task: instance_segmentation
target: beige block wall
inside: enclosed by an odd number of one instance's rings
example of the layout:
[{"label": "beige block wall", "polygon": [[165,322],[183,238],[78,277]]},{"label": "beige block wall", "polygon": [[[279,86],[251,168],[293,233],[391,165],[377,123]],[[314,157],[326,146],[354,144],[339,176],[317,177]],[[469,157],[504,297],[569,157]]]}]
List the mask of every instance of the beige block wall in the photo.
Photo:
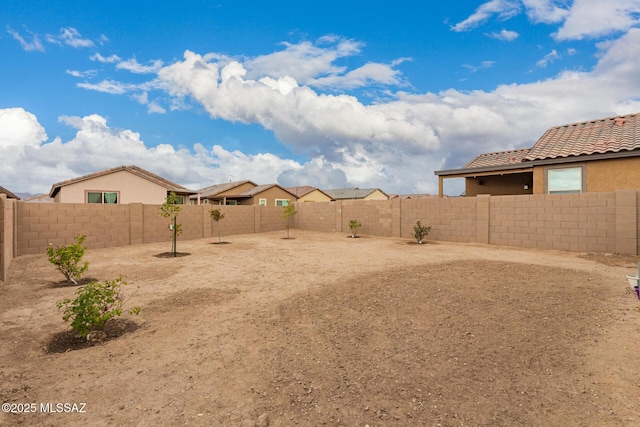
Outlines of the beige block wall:
[{"label": "beige block wall", "polygon": [[[611,192],[558,195],[481,196],[473,197],[410,199],[396,199],[384,201],[343,201],[323,203],[295,203],[298,213],[293,218],[293,228],[315,231],[349,233],[349,221],[357,218],[362,224],[358,234],[413,239],[413,227],[418,220],[432,228],[427,240],[487,243],[493,245],[586,252],[640,254],[640,201],[636,189]],[[166,241],[169,246],[172,236],[167,227],[170,221],[158,215],[159,205],[141,205],[36,204],[0,198],[0,274],[4,275],[11,259],[20,255],[45,253],[49,242],[57,246],[72,243],[75,236],[85,234],[88,248],[114,247]],[[222,236],[286,230],[281,207],[254,206],[217,206],[226,216],[219,224]],[[184,206],[178,218],[184,230],[180,241],[216,237],[217,231],[208,213],[214,206]]]},{"label": "beige block wall", "polygon": [[585,193],[581,194],[561,195],[505,196],[490,198],[490,244],[547,249],[574,251],[617,252],[616,235],[615,193]]},{"label": "beige block wall", "polygon": [[8,199],[5,194],[0,194],[0,281],[4,281],[11,261],[15,256],[14,236],[15,230],[14,218],[16,201],[12,199]]},{"label": "beige block wall", "polygon": [[313,231],[326,232],[332,232],[337,231],[336,225],[336,221],[340,224],[340,219],[337,220],[336,217],[341,218],[341,211],[339,208],[341,202],[313,203],[298,202],[295,205],[298,212],[296,216],[296,226],[301,229]]}]

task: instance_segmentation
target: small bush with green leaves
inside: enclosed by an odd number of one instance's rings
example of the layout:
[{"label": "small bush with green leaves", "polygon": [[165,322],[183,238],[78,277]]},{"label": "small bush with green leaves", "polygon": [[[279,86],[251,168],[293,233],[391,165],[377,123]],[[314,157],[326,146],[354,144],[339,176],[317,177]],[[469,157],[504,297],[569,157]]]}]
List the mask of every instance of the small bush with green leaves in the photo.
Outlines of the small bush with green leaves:
[{"label": "small bush with green leaves", "polygon": [[[63,321],[71,321],[71,326],[81,337],[86,338],[92,331],[103,329],[106,323],[111,319],[122,314],[123,310],[123,306],[126,302],[122,294],[122,287],[128,283],[119,278],[100,282],[95,281],[79,288],[74,299],[67,298],[58,302],[57,309],[64,309]],[[140,307],[135,307],[129,310],[132,314],[137,315],[140,311]]]},{"label": "small bush with green leaves", "polygon": [[182,230],[182,224],[177,223],[177,218],[181,211],[182,207],[180,199],[173,191],[166,198],[164,203],[159,207],[158,214],[164,218],[168,218],[171,221],[168,225],[168,230],[170,231],[172,239],[172,252],[175,257],[177,253],[177,236],[181,234]]},{"label": "small bush with green leaves", "polygon": [[357,229],[363,225],[356,219],[352,219],[351,221],[350,219],[349,226],[350,227],[352,234],[352,238],[354,238],[356,237]]},{"label": "small bush with green leaves", "polygon": [[282,217],[285,221],[285,226],[287,230],[287,238],[290,238],[291,218],[295,215],[297,214],[297,210],[296,210],[294,205],[290,204],[286,204],[288,205],[283,206]]},{"label": "small bush with green leaves", "polygon": [[[215,221],[218,225],[220,220],[224,219],[225,215],[226,214],[222,213],[219,209],[215,209],[210,211],[209,212],[211,217],[213,221]],[[221,231],[219,225],[217,226],[218,230],[219,243],[221,242],[220,231]]]},{"label": "small bush with green leaves", "polygon": [[413,229],[414,229],[414,236],[419,244],[423,244],[423,239],[428,235],[432,227],[430,226],[422,226],[421,221],[417,221],[417,222]]},{"label": "small bush with green leaves", "polygon": [[82,244],[87,236],[82,235],[75,238],[76,243],[54,248],[51,243],[47,249],[48,260],[55,266],[57,270],[63,274],[67,280],[77,284],[77,281],[88,268],[88,262],[84,262],[84,264],[80,264],[86,249]]}]

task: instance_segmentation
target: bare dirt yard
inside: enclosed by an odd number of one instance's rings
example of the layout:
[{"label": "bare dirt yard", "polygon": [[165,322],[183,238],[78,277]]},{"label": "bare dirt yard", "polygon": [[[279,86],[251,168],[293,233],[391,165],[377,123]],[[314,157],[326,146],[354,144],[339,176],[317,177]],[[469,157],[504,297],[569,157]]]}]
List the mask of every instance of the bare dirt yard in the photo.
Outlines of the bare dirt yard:
[{"label": "bare dirt yard", "polygon": [[635,274],[638,257],[526,250],[479,245],[432,242],[420,245],[405,239],[293,231],[289,240],[284,232],[224,237],[221,245],[216,238],[178,243],[179,257],[163,257],[171,243],[86,251],[90,265],[86,277],[102,280],[124,277],[130,305],[143,308],[139,316],[124,315],[107,327],[105,340],[90,344],[74,336],[54,303],[75,293],[78,287],[61,285],[62,277],[42,255],[21,257],[12,261],[7,282],[0,282],[0,400],[18,413],[0,413],[0,426],[176,425],[285,426],[640,426],[640,301],[631,294],[625,275]]}]

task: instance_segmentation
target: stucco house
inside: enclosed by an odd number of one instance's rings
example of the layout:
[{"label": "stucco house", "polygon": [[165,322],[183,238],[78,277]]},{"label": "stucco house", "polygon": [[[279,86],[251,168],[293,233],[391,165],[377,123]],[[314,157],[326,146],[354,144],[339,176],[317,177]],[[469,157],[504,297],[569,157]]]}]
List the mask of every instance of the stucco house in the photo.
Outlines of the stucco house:
[{"label": "stucco house", "polygon": [[321,190],[315,187],[309,186],[300,186],[296,187],[286,187],[286,190],[293,194],[297,197],[297,202],[325,202],[334,200],[331,197]]},{"label": "stucco house", "polygon": [[389,199],[388,195],[381,190],[376,188],[361,189],[359,188],[344,188],[340,189],[328,189],[323,191],[333,199],[336,200],[387,200]]},{"label": "stucco house", "polygon": [[546,131],[533,147],[521,149],[481,154],[459,169],[443,170],[433,172],[439,177],[439,196],[443,196],[443,180],[450,178],[465,178],[465,196],[474,196],[480,194],[503,195],[526,194],[552,194],[594,192],[610,192],[622,189],[640,189],[640,113],[552,127]]},{"label": "stucco house", "polygon": [[0,187],[0,194],[5,194],[8,199],[13,199],[20,200],[20,197],[19,197],[7,189],[1,186]]},{"label": "stucco house", "polygon": [[277,184],[271,184],[259,185],[249,180],[245,180],[215,185],[201,189],[196,196],[192,196],[191,199],[194,204],[235,205],[285,206],[291,202],[297,200],[296,196],[284,188]]},{"label": "stucco house", "polygon": [[195,192],[136,166],[121,166],[110,169],[71,179],[54,184],[51,189],[49,195],[55,202],[60,203],[122,204],[136,203],[151,204],[163,204],[168,194],[175,192],[182,204]]}]

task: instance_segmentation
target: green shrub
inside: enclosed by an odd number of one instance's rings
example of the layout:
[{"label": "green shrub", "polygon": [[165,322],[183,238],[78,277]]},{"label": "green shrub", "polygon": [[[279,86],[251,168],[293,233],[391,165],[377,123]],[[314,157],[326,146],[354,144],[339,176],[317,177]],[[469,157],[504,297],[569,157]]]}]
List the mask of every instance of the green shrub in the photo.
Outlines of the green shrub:
[{"label": "green shrub", "polygon": [[[216,224],[218,224],[220,220],[224,219],[225,215],[226,214],[222,213],[219,209],[215,209],[210,211],[209,212],[211,217],[214,222],[215,220]],[[218,225],[218,230],[219,244],[221,239],[220,236],[220,228]]]},{"label": "green shrub", "polygon": [[423,239],[428,235],[432,227],[430,226],[422,226],[421,221],[417,221],[417,222],[413,229],[414,229],[414,236],[419,244],[423,244]]},{"label": "green shrub", "polygon": [[[109,280],[102,282],[93,282],[81,287],[77,290],[75,299],[67,298],[58,302],[57,309],[64,309],[63,321],[71,321],[71,326],[81,337],[86,338],[94,330],[103,329],[106,323],[111,319],[122,314],[125,301],[122,295],[121,290],[127,283],[120,278],[113,280]],[[134,307],[129,311],[133,314],[137,315],[140,311],[140,307]]]},{"label": "green shrub", "polygon": [[362,224],[356,219],[352,219],[351,221],[350,219],[349,226],[350,227],[352,234],[352,238],[355,238],[356,236],[357,230]]},{"label": "green shrub", "polygon": [[159,207],[158,214],[164,218],[169,218],[171,222],[169,223],[168,228],[171,234],[172,244],[172,252],[174,257],[177,255],[177,236],[181,234],[182,230],[182,224],[177,223],[177,218],[182,208],[180,198],[172,191],[166,198],[165,202]]},{"label": "green shrub", "polygon": [[294,205],[290,204],[286,204],[288,205],[283,206],[282,217],[285,221],[285,226],[287,230],[287,238],[290,238],[291,218],[295,215],[297,214],[297,210],[296,210]]},{"label": "green shrub", "polygon": [[82,235],[75,238],[76,243],[65,246],[54,248],[50,242],[47,252],[49,262],[53,264],[59,272],[60,271],[66,279],[77,285],[77,281],[88,268],[88,262],[84,262],[81,266],[80,263],[87,247],[81,246],[87,236]]}]

